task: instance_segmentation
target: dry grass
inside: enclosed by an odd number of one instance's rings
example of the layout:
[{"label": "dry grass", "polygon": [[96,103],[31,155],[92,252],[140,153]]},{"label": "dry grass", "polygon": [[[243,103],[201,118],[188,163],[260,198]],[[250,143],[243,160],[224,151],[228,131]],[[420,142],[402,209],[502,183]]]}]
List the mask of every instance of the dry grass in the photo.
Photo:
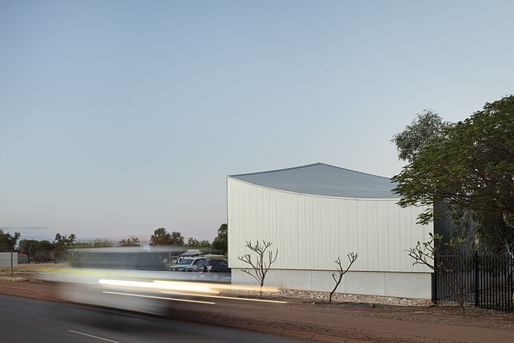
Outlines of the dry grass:
[{"label": "dry grass", "polygon": [[20,282],[25,281],[29,281],[33,279],[33,274],[39,272],[68,267],[68,263],[46,263],[36,264],[32,263],[30,264],[20,264],[14,268],[14,275],[12,276],[10,267],[4,267],[0,268],[0,280],[7,280]]}]

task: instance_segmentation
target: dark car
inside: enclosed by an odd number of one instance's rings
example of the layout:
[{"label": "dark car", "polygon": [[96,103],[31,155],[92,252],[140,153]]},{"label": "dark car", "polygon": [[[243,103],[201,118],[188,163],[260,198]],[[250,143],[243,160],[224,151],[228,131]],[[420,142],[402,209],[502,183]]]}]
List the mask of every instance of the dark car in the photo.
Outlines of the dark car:
[{"label": "dark car", "polygon": [[218,259],[207,259],[209,260],[205,260],[198,262],[195,269],[196,271],[205,272],[221,272],[226,273],[230,272],[230,269],[228,268],[228,264],[226,260]]}]

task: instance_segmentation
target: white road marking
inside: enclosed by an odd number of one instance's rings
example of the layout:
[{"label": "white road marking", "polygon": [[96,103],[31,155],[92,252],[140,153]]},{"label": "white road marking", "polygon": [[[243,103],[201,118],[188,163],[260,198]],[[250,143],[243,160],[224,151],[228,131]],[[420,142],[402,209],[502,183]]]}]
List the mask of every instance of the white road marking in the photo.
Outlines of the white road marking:
[{"label": "white road marking", "polygon": [[115,343],[119,343],[121,342],[109,339],[102,337],[97,336],[85,333],[73,330],[69,330],[67,331],[76,334],[81,335],[92,338],[108,342]]},{"label": "white road marking", "polygon": [[182,302],[186,302],[204,304],[208,304],[213,305],[216,303],[214,302],[206,301],[192,300],[176,298],[164,297],[146,295],[136,294],[117,292],[106,291],[102,291],[102,293],[106,294],[119,295],[136,297],[147,298],[165,300],[175,301]]}]

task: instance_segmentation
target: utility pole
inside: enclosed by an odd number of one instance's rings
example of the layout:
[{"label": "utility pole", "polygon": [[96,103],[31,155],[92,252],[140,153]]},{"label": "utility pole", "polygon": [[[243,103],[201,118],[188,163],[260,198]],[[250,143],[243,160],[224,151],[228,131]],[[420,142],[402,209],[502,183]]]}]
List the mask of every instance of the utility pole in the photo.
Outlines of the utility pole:
[{"label": "utility pole", "polygon": [[13,249],[10,250],[11,254],[11,262],[10,260],[11,264],[11,278],[14,279],[14,275],[13,262]]}]

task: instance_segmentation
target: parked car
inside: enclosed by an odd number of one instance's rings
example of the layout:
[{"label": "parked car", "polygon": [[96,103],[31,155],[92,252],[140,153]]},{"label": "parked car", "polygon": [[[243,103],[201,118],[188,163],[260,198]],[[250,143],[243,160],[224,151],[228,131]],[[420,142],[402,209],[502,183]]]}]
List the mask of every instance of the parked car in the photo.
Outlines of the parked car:
[{"label": "parked car", "polygon": [[222,259],[206,259],[202,261],[201,261],[196,265],[195,270],[195,271],[204,272],[222,272],[226,273],[230,272],[227,261]]},{"label": "parked car", "polygon": [[171,266],[169,270],[172,271],[186,271],[190,272],[196,270],[196,268],[197,264],[203,261],[208,260],[204,257],[181,257],[175,265]]}]

